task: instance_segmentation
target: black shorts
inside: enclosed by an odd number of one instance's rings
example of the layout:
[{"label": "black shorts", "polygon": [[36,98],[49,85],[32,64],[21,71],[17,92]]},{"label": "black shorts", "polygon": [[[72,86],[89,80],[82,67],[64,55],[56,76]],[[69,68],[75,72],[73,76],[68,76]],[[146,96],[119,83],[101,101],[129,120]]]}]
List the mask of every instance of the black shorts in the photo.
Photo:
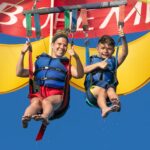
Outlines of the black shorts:
[{"label": "black shorts", "polygon": [[[94,107],[100,108],[99,107],[97,103],[97,98],[95,97],[94,96],[91,91],[92,85],[91,87],[87,89],[86,94],[86,102],[89,106]],[[108,97],[106,100],[108,106],[112,105],[111,104],[111,103]],[[97,86],[97,85],[96,84],[96,86]],[[111,85],[111,87],[112,87],[112,86]]]}]

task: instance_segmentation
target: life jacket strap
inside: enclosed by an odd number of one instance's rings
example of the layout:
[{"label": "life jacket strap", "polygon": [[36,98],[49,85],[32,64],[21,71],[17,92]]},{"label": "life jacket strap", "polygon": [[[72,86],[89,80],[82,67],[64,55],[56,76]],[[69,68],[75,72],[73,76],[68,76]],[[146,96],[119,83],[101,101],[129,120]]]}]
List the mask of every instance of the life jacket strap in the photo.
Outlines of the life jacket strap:
[{"label": "life jacket strap", "polygon": [[42,81],[47,80],[54,80],[62,82],[66,81],[65,80],[64,78],[64,80],[57,78],[45,77],[41,78],[35,78],[35,80],[44,80]]},{"label": "life jacket strap", "polygon": [[36,68],[35,74],[40,71],[43,70],[55,70],[64,74],[66,74],[66,71],[62,70],[62,69],[48,66],[44,66],[46,67],[41,67],[37,69]]}]

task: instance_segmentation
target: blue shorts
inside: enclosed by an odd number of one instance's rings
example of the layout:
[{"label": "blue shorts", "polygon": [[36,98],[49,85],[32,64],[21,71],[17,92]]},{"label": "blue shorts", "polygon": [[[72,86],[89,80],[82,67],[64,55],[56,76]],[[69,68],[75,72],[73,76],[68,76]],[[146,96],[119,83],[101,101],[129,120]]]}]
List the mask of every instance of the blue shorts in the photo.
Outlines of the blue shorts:
[{"label": "blue shorts", "polygon": [[115,89],[116,91],[116,87],[118,84],[118,82],[113,83],[109,83],[105,81],[100,81],[98,82],[92,85],[94,85],[100,87],[101,87],[107,90],[107,89],[111,87]]}]

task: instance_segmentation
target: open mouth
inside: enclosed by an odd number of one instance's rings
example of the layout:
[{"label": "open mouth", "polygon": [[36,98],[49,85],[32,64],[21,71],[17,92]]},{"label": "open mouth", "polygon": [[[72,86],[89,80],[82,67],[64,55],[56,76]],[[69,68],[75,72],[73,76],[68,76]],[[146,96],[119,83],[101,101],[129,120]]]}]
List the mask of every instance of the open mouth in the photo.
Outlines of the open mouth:
[{"label": "open mouth", "polygon": [[103,54],[100,56],[107,58],[105,57],[109,57],[109,55],[107,54]]}]

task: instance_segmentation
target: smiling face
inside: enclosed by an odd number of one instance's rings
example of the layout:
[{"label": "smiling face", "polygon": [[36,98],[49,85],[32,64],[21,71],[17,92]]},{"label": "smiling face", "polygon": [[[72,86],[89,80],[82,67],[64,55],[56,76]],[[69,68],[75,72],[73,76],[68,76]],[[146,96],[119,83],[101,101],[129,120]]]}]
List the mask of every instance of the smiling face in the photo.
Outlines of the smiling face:
[{"label": "smiling face", "polygon": [[110,45],[109,46],[106,42],[105,44],[99,43],[101,44],[98,44],[97,50],[100,57],[106,59],[104,58],[108,58],[111,57],[114,52],[114,47]]},{"label": "smiling face", "polygon": [[99,56],[105,59],[106,58],[108,58],[112,56],[114,52],[115,42],[111,36],[105,35],[103,36],[99,39],[97,49]]},{"label": "smiling face", "polygon": [[66,54],[68,42],[66,38],[62,37],[60,37],[56,39],[55,42],[52,43],[52,55],[55,59],[56,58],[64,56],[65,52]]}]

